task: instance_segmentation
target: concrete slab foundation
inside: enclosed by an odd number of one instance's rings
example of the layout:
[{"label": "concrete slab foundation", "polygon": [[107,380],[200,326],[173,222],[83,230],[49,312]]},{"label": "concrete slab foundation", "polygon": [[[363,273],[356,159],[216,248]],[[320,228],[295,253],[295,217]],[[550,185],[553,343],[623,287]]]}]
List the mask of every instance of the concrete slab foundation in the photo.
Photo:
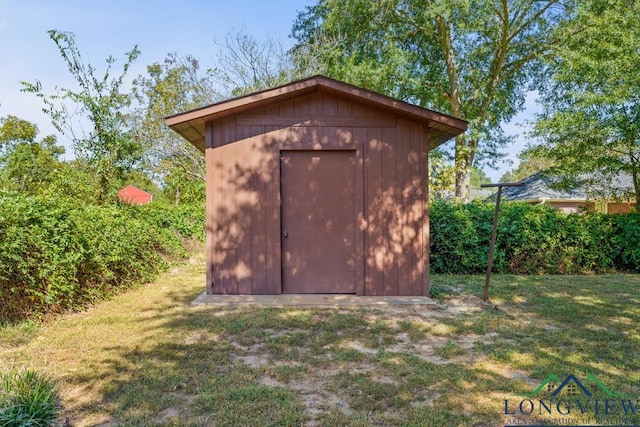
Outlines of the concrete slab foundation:
[{"label": "concrete slab foundation", "polygon": [[437,308],[438,304],[428,297],[412,296],[367,296],[320,294],[293,294],[271,295],[209,295],[202,293],[190,305],[195,306],[248,306],[281,307],[301,306],[308,307],[363,307],[378,308],[386,306],[417,306],[423,308]]}]

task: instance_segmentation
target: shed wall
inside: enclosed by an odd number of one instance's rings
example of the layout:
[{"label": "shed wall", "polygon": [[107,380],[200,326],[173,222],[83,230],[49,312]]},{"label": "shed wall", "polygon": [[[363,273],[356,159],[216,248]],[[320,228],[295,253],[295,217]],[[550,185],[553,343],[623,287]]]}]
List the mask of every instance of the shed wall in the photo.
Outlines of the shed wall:
[{"label": "shed wall", "polygon": [[367,295],[429,295],[428,269],[427,158],[427,129],[422,125],[319,92],[208,123],[206,130],[207,195],[207,293],[240,294],[281,294],[280,150],[356,150],[361,195],[357,199],[357,246],[360,253],[357,257],[357,293]]}]

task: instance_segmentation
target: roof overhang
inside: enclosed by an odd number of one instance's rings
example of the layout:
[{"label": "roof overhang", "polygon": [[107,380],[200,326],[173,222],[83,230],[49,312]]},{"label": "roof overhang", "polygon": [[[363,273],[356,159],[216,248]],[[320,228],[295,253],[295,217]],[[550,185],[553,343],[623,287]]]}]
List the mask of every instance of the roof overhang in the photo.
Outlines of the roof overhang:
[{"label": "roof overhang", "polygon": [[201,108],[174,115],[166,118],[167,125],[203,152],[205,147],[205,123],[213,121],[304,95],[320,92],[331,94],[386,113],[394,114],[415,122],[423,123],[429,127],[429,150],[464,132],[467,128],[467,122],[463,120],[414,105],[342,82],[337,81],[323,76],[315,76],[270,89],[225,101]]}]

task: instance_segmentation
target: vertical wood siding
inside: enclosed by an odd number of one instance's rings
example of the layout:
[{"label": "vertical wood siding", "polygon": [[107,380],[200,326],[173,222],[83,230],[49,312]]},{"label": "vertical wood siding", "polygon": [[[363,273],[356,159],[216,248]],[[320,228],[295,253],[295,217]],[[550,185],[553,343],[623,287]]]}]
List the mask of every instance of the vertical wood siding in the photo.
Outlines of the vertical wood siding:
[{"label": "vertical wood siding", "polygon": [[367,295],[428,295],[427,133],[422,125],[319,92],[271,105],[209,123],[206,132],[207,194],[207,289],[208,293],[253,294],[281,294],[280,155],[281,150],[296,150],[346,149],[355,151],[358,164],[356,194],[357,215],[356,222],[360,230],[356,233],[357,293]]}]

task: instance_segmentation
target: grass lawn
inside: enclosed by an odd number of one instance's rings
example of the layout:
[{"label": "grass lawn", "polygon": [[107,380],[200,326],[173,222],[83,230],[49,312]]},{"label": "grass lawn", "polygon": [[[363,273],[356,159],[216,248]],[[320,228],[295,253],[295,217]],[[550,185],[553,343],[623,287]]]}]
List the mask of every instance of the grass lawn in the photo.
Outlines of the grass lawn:
[{"label": "grass lawn", "polygon": [[[204,271],[201,258],[175,266],[153,284],[128,292],[80,313],[66,315],[42,325],[27,323],[0,329],[0,369],[28,367],[44,371],[61,381],[65,416],[75,425],[330,425],[493,426],[528,421],[542,410],[538,403],[561,399],[560,410],[576,424],[611,421],[640,424],[640,415],[625,417],[618,398],[610,396],[586,378],[592,373],[612,394],[625,394],[630,403],[636,404],[640,394],[640,275],[570,276],[493,276],[490,306],[479,301],[484,278],[479,276],[435,276],[433,282],[440,309],[392,308],[387,310],[345,309],[248,308],[225,310],[187,305],[204,289]],[[588,400],[585,394],[552,396],[545,388],[534,397],[522,397],[533,392],[552,373],[561,381],[572,373],[592,392],[590,407],[583,415],[573,400]],[[528,398],[535,406],[530,417],[516,413],[522,400],[528,413]],[[604,415],[604,400],[614,401],[608,415]],[[594,413],[595,400],[600,400],[599,419]],[[556,406],[548,417],[559,418]]]}]

